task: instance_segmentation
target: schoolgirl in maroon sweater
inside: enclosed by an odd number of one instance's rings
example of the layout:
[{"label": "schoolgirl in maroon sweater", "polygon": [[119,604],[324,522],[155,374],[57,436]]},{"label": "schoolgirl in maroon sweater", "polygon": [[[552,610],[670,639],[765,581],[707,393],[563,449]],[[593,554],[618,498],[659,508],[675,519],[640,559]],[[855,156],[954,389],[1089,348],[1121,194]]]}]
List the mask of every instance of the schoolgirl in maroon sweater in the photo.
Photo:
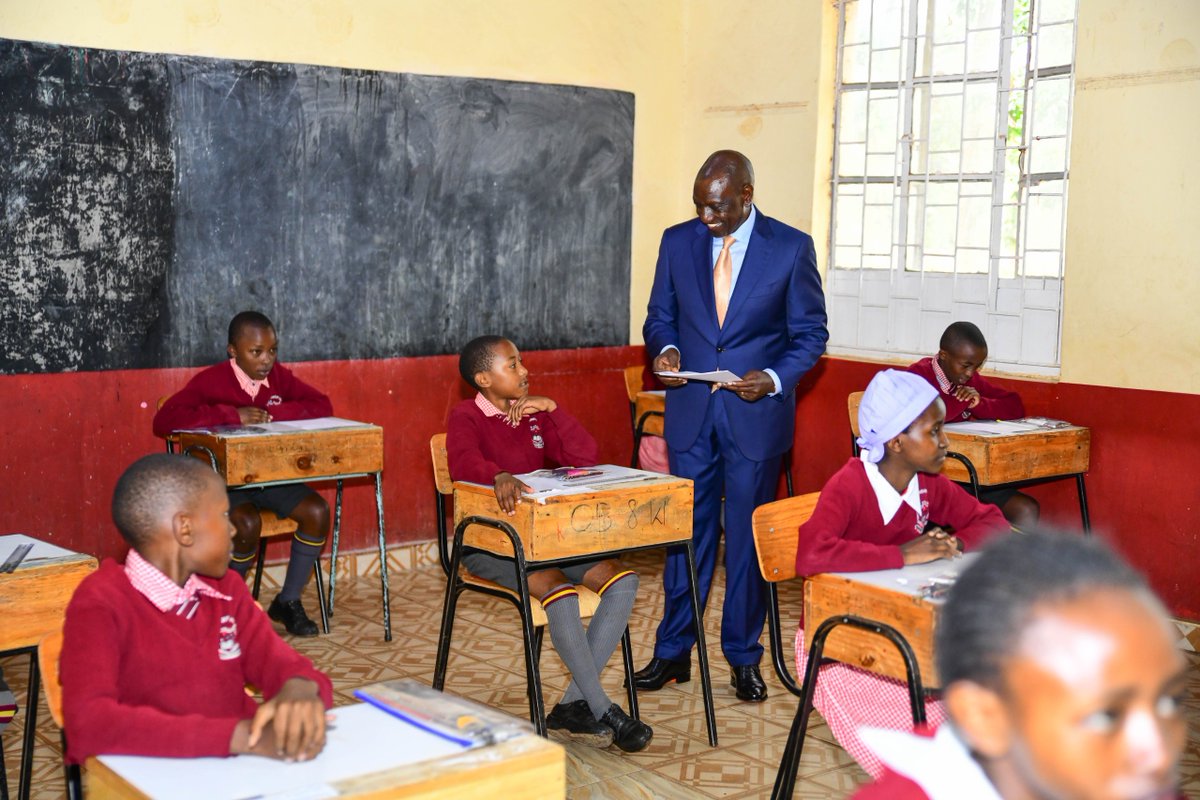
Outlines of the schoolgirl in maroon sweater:
[{"label": "schoolgirl in maroon sweater", "polygon": [[[914,374],[888,369],[873,377],[859,407],[861,457],[850,460],[824,485],[812,517],[799,529],[796,568],[800,577],[825,572],[875,571],[955,557],[1010,527],[996,507],[979,503],[965,490],[938,474],[946,457],[947,443],[943,430],[944,407],[934,388]],[[839,663],[822,666],[813,701],[839,742],[873,777],[882,774],[883,767],[873,751],[857,735],[863,725],[900,730],[911,730],[908,694],[905,684]],[[927,721],[934,729],[945,716],[940,701],[926,702]],[[804,674],[806,663],[803,625],[796,638],[797,674]]]},{"label": "schoolgirl in maroon sweater", "polygon": [[[93,755],[120,754],[172,757],[222,756],[246,753],[303,761],[318,755],[325,743],[325,710],[333,705],[330,680],[281,640],[239,576],[228,570],[232,533],[224,482],[201,461],[182,455],[155,454],[138,460],[119,479],[113,497],[113,520],[131,548],[123,565],[108,559],[78,587],[66,611],[60,667],[69,760],[76,764]],[[261,706],[245,693],[248,683],[263,693]]]},{"label": "schoolgirl in maroon sweater", "polygon": [[955,583],[938,620],[937,659],[949,719],[932,738],[875,729],[863,733],[889,768],[878,782],[855,793],[854,800],[1039,800],[1047,797],[1098,800],[1182,800],[1179,766],[1186,739],[1187,663],[1175,642],[1179,638],[1162,605],[1138,576],[1096,540],[1064,535],[1035,534],[1002,538],[989,546]]},{"label": "schoolgirl in maroon sweater", "polygon": [[[450,413],[446,442],[449,472],[453,480],[492,485],[501,512],[512,514],[524,494],[532,490],[515,475],[549,466],[589,466],[597,463],[598,447],[588,432],[551,397],[529,395],[528,372],[514,343],[495,335],[478,337],[467,344],[459,357],[460,376],[478,391],[476,398],[459,403]],[[539,599],[546,613],[551,640],[573,678],[562,700],[547,714],[547,726],[586,744],[603,747],[613,744],[627,752],[641,751],[652,740],[652,728],[630,716],[608,697],[598,678],[626,628],[638,586],[638,576],[614,558],[574,565],[530,570],[526,579],[531,596]],[[468,552],[463,560],[470,573],[517,590],[513,562],[483,552]],[[601,600],[585,632],[579,611],[578,584],[598,593]]]}]

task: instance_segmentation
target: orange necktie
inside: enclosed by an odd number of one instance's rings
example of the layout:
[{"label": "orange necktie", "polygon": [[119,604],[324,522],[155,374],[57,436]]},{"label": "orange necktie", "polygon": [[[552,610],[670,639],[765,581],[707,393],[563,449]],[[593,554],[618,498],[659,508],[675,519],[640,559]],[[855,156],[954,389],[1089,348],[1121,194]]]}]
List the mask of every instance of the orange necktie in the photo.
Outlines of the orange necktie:
[{"label": "orange necktie", "polygon": [[730,249],[735,240],[734,236],[725,236],[723,240],[723,247],[719,254],[714,268],[713,275],[715,303],[718,325],[723,326],[730,298],[730,290],[732,279],[732,259]]}]

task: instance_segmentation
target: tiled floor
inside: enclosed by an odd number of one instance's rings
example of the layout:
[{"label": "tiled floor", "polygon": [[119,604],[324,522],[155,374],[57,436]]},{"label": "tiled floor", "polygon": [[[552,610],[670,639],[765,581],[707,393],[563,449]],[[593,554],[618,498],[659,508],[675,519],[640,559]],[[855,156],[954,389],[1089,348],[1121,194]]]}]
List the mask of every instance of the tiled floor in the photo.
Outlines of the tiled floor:
[{"label": "tiled floor", "polygon": [[[712,613],[706,618],[720,741],[718,749],[708,747],[698,677],[686,684],[639,695],[643,719],[654,727],[656,737],[645,752],[630,755],[568,744],[567,782],[569,798],[768,798],[796,703],[763,663],[771,695],[765,704],[744,704],[734,698],[718,642],[719,614]],[[352,702],[351,690],[364,684],[405,676],[431,682],[445,581],[438,566],[393,571],[391,584],[394,642],[384,643],[379,618],[379,587],[376,578],[339,579],[337,612],[332,635],[292,642],[329,673],[335,684],[337,704]],[[460,603],[446,689],[505,709],[519,717],[528,714],[517,615],[507,603],[470,593]],[[835,742],[817,714],[813,714],[794,796],[801,798],[842,798],[867,777]],[[661,555],[643,554],[632,560],[642,575],[642,589],[630,624],[637,666],[649,660],[661,599]],[[33,798],[46,800],[63,796],[57,734],[44,707],[40,713],[35,756]],[[547,705],[557,702],[567,682],[563,667],[548,642],[541,662]],[[1186,795],[1200,798],[1200,733],[1193,728],[1183,765]],[[15,790],[20,734],[12,727],[2,736],[10,783]],[[21,702],[27,669],[24,659],[0,661]],[[603,676],[610,695],[624,706],[619,656]],[[1193,654],[1189,701],[1192,716],[1200,707],[1200,657]],[[791,587],[782,595],[784,609],[798,608],[799,594]],[[711,606],[719,609],[724,586],[717,585]],[[795,630],[794,614],[785,616],[785,629]],[[305,605],[315,611],[311,591]]]}]

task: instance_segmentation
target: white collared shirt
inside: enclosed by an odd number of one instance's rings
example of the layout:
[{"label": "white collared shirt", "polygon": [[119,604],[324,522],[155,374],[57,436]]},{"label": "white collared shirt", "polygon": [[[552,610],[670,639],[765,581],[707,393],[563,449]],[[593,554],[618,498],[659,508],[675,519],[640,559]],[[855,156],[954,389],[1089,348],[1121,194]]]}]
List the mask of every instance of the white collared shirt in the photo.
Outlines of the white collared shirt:
[{"label": "white collared shirt", "polygon": [[917,783],[931,800],[1003,800],[997,791],[958,735],[951,723],[941,724],[933,738],[884,729],[864,728],[859,730],[860,737],[870,750],[891,770]]},{"label": "white collared shirt", "polygon": [[890,523],[903,504],[909,505],[920,518],[922,513],[918,475],[914,474],[903,494],[899,493],[895,489],[881,473],[877,464],[870,462],[867,458],[867,451],[863,450],[860,455],[867,477],[876,497],[881,516],[885,525]]}]

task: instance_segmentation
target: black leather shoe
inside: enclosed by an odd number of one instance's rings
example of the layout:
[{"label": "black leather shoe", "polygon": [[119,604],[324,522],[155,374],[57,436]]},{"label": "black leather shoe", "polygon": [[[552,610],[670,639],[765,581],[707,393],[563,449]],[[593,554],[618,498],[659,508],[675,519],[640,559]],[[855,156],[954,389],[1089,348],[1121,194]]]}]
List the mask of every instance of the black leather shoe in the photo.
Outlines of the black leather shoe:
[{"label": "black leather shoe", "polygon": [[690,681],[690,661],[676,661],[654,657],[646,667],[634,673],[634,682],[637,689],[642,690],[656,691],[672,681],[682,684]]},{"label": "black leather shoe", "polygon": [[737,698],[742,701],[753,702],[761,702],[767,699],[767,688],[761,676],[758,665],[733,666],[731,684],[735,689]]},{"label": "black leather shoe", "polygon": [[649,726],[628,716],[618,705],[612,704],[600,721],[613,731],[613,741],[623,752],[638,752],[645,748],[652,740],[653,732]]},{"label": "black leather shoe", "polygon": [[614,742],[613,728],[594,718],[586,700],[581,700],[566,704],[557,704],[546,717],[547,729],[564,731],[573,741],[604,749]]},{"label": "black leather shoe", "polygon": [[288,601],[283,601],[277,596],[269,606],[267,611],[269,618],[277,622],[282,622],[288,633],[296,636],[309,637],[317,636],[319,632],[318,625],[308,617],[299,599]]}]

